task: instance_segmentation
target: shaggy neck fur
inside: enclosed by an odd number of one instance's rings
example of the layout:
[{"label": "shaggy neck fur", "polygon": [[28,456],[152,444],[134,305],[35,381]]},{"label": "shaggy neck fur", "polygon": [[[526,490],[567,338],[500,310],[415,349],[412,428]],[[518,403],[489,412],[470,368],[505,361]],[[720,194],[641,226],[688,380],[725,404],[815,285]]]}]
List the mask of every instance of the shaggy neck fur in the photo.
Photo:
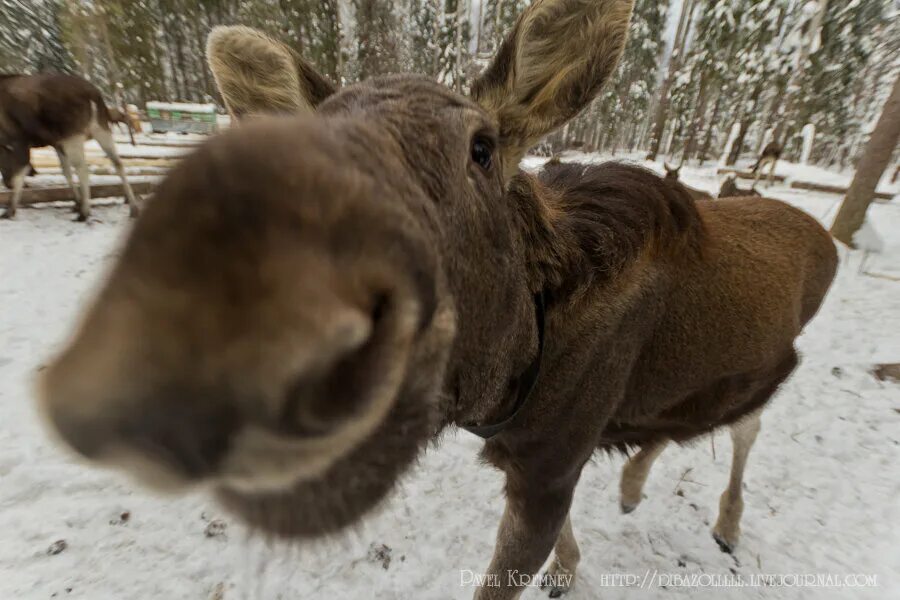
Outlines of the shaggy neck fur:
[{"label": "shaggy neck fur", "polygon": [[704,227],[693,200],[686,191],[669,185],[651,171],[635,166],[611,162],[600,165],[561,163],[547,165],[537,176],[520,173],[511,182],[509,192],[520,213],[529,279],[536,289],[543,287],[551,300],[579,294],[591,286],[609,281],[619,275],[632,263],[647,252],[656,259],[678,260],[681,256],[695,256],[702,252],[705,236]]}]

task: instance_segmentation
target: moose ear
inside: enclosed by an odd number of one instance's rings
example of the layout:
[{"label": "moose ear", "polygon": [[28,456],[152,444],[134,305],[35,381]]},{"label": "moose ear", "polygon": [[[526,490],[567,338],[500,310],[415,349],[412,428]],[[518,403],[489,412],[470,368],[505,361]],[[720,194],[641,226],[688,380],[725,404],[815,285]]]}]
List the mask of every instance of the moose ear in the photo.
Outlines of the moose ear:
[{"label": "moose ear", "polygon": [[500,142],[507,176],[512,174],[525,151],[543,136],[559,127],[587,106],[610,76],[617,65],[625,44],[634,0],[536,0],[520,17],[500,48],[493,62],[474,83],[471,94],[474,100],[499,120],[501,138]]},{"label": "moose ear", "polygon": [[258,30],[241,26],[218,26],[211,31],[207,40],[207,59],[219,90],[231,114],[238,119],[251,114],[294,113],[312,110],[335,91],[335,86],[317,72],[288,47],[270,38]]}]

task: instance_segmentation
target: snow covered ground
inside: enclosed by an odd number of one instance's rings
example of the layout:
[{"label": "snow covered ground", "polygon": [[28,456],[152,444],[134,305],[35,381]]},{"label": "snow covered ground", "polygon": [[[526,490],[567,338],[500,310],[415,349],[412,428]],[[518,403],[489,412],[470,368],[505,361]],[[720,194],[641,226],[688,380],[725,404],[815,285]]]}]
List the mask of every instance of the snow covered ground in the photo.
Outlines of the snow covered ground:
[{"label": "snow covered ground", "polygon": [[[72,222],[69,207],[23,209],[17,221],[0,223],[0,599],[201,600],[332,598],[359,600],[374,598],[469,599],[475,590],[460,583],[467,570],[479,572],[487,566],[503,506],[501,474],[477,463],[479,441],[466,433],[452,434],[428,453],[376,516],[340,540],[304,547],[270,544],[250,534],[205,497],[170,498],[153,496],[116,475],[83,467],[49,441],[34,412],[31,387],[35,372],[68,332],[75,316],[114,259],[130,224],[119,201],[95,208],[99,221],[88,226]],[[799,341],[804,361],[763,416],[763,428],[747,468],[742,541],[734,556],[721,553],[709,535],[730,464],[730,438],[721,432],[710,442],[666,450],[650,474],[644,503],[631,515],[618,512],[617,485],[622,459],[599,456],[586,469],[571,512],[583,559],[571,600],[641,598],[900,598],[900,385],[879,382],[867,372],[875,362],[900,362],[900,202],[872,205],[870,223],[886,243],[883,253],[868,257],[860,274],[861,252],[842,252],[842,267],[823,309]],[[707,589],[677,586],[673,576],[758,574],[874,575],[877,587],[844,589],[760,587]],[[781,187],[769,192],[829,222],[841,198]],[[682,176],[688,185],[718,190],[713,168],[684,168]],[[523,599],[545,597],[538,589],[528,589]],[[639,585],[649,575],[644,591],[611,583]]]}]

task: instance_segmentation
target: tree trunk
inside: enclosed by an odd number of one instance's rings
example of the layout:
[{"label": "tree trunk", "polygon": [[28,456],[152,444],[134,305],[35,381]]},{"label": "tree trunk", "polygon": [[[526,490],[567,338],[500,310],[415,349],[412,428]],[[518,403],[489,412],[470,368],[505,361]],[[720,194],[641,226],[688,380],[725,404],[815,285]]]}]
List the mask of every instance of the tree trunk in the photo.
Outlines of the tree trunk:
[{"label": "tree trunk", "polygon": [[717,97],[713,107],[713,112],[707,122],[705,130],[704,140],[697,157],[701,166],[705,162],[709,154],[712,143],[714,133],[717,127],[722,104],[725,94],[721,92]]},{"label": "tree trunk", "polygon": [[661,85],[654,115],[650,146],[647,156],[647,160],[655,160],[660,148],[666,125],[670,89],[684,53],[686,41],[693,10],[693,0],[685,0],[680,17],[672,52],[669,63],[667,73]]},{"label": "tree trunk", "polygon": [[690,124],[690,130],[683,151],[682,160],[682,164],[690,160],[696,152],[696,145],[698,132],[702,127],[705,116],[707,105],[707,99],[708,77],[704,72],[701,77],[695,108]]},{"label": "tree trunk", "polygon": [[791,137],[795,125],[792,121],[796,102],[799,95],[801,82],[810,56],[813,37],[821,35],[822,22],[827,11],[828,5],[828,0],[818,0],[818,10],[809,23],[809,29],[801,43],[799,57],[786,88],[785,96],[780,98],[784,107],[781,118],[776,124],[773,134],[773,140],[782,144],[782,147],[787,147],[787,142]]},{"label": "tree trunk", "polygon": [[854,235],[864,222],[866,211],[873,198],[877,185],[889,162],[900,138],[900,76],[898,76],[876,126],[865,148],[857,166],[856,173],[831,229],[833,236],[837,239],[852,247]]}]

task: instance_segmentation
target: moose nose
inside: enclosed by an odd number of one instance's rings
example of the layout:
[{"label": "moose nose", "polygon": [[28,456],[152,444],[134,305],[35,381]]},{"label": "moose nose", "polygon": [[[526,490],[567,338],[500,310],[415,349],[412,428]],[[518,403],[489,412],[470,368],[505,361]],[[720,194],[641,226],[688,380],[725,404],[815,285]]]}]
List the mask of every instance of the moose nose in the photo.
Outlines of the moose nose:
[{"label": "moose nose", "polygon": [[[167,386],[143,400],[104,404],[115,407],[118,414],[107,412],[95,416],[69,407],[57,407],[47,412],[52,426],[66,444],[85,458],[102,463],[133,463],[152,464],[182,480],[195,480],[213,473],[227,452],[230,439],[236,428],[237,420],[233,406],[221,392]],[[130,406],[126,413],[121,409]]]}]

